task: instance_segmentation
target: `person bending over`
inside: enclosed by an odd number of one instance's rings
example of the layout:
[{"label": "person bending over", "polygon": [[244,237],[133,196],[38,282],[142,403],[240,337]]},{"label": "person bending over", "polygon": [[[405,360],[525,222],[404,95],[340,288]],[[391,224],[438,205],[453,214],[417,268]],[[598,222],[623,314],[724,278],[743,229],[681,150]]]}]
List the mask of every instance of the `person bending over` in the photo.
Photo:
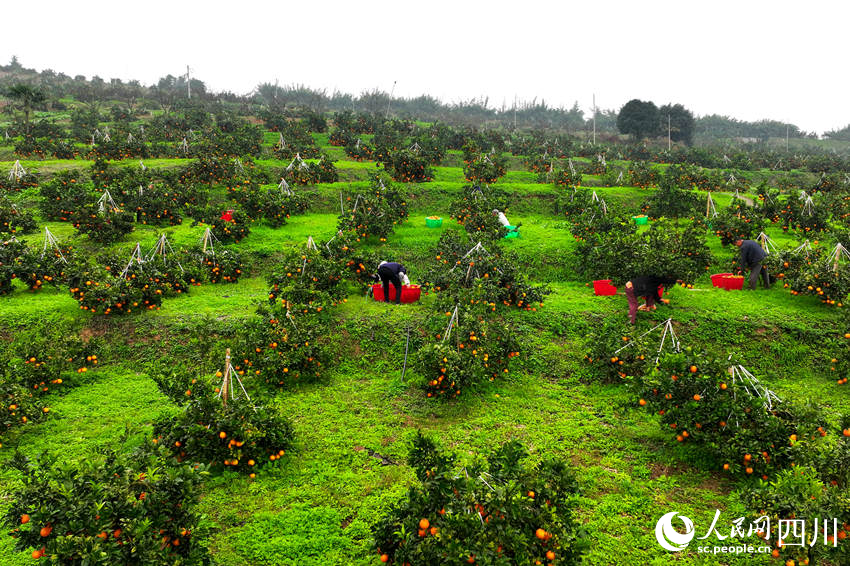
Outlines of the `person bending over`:
[{"label": "person bending over", "polygon": [[389,291],[391,281],[396,291],[395,304],[401,304],[402,284],[409,284],[409,280],[407,274],[407,269],[402,263],[382,261],[379,265],[377,272],[377,276],[382,282],[384,294],[384,302],[390,302],[390,295]]},{"label": "person bending over", "polygon": [[760,275],[765,288],[770,288],[770,281],[767,269],[762,263],[767,254],[757,241],[737,239],[735,245],[740,248],[739,264],[742,270],[749,269],[749,289],[755,291]]},{"label": "person bending over", "polygon": [[[633,278],[625,284],[629,308],[629,319],[632,325],[636,320],[636,314],[638,310],[655,310],[657,301],[665,304],[669,304],[669,300],[660,298],[660,288],[668,288],[674,284],[677,280],[671,278],[652,276],[642,276]],[[645,297],[645,305],[639,307],[637,297]]]}]

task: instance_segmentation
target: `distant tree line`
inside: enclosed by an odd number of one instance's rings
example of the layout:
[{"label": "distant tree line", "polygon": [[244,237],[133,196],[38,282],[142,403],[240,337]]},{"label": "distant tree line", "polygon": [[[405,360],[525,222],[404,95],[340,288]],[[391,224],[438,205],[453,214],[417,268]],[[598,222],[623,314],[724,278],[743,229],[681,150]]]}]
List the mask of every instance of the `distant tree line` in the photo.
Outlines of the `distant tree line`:
[{"label": "distant tree line", "polygon": [[[559,131],[572,134],[596,132],[602,141],[615,141],[618,135],[628,135],[635,139],[667,138],[668,128],[671,141],[687,145],[728,140],[765,142],[770,138],[789,138],[817,137],[792,124],[771,120],[749,122],[715,114],[696,118],[681,104],[671,103],[658,107],[653,103],[632,99],[619,110],[595,109],[595,115],[586,116],[575,102],[571,108],[549,106],[545,100],[520,101],[515,104],[494,105],[486,98],[447,103],[426,94],[411,98],[395,97],[377,88],[357,95],[336,91],[331,93],[299,84],[285,85],[261,83],[249,94],[240,95],[229,92],[210,93],[203,81],[183,75],[165,75],[155,84],[145,86],[135,80],[125,81],[115,78],[107,80],[95,75],[89,79],[82,75],[71,76],[48,69],[39,72],[25,68],[14,55],[9,64],[0,68],[0,92],[13,103],[6,106],[7,112],[13,108],[24,110],[28,122],[31,111],[45,108],[62,109],[60,99],[71,97],[96,109],[105,101],[115,101],[133,108],[142,105],[152,105],[168,112],[185,105],[190,92],[194,101],[211,102],[221,101],[241,104],[245,114],[254,113],[258,104],[273,113],[289,109],[299,109],[322,113],[348,110],[411,119],[442,122],[454,125],[481,128],[496,127]],[[850,140],[850,126],[824,134],[829,139]]]}]

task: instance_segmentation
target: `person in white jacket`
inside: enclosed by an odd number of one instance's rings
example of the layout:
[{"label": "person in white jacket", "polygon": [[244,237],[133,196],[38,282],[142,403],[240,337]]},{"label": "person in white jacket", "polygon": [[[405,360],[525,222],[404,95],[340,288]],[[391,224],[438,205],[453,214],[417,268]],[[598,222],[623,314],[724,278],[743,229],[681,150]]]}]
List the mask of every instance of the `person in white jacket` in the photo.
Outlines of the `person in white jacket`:
[{"label": "person in white jacket", "polygon": [[383,288],[385,302],[390,302],[390,284],[391,282],[396,292],[395,301],[398,305],[401,301],[401,286],[410,284],[406,268],[402,263],[382,261],[379,265],[375,278],[381,280]]},{"label": "person in white jacket", "polygon": [[[493,209],[492,214],[496,216],[501,225],[507,228],[511,225],[505,214],[497,209]],[[520,224],[519,224],[514,227],[507,230],[516,232]]]}]

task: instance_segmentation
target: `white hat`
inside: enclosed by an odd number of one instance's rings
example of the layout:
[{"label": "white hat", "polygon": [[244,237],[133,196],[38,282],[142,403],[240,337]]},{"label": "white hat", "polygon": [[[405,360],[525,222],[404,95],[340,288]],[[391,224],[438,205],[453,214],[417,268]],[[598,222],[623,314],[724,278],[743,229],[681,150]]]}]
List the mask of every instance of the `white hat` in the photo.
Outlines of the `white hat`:
[{"label": "white hat", "polygon": [[385,261],[381,261],[379,265],[379,268],[385,264],[389,262]]}]

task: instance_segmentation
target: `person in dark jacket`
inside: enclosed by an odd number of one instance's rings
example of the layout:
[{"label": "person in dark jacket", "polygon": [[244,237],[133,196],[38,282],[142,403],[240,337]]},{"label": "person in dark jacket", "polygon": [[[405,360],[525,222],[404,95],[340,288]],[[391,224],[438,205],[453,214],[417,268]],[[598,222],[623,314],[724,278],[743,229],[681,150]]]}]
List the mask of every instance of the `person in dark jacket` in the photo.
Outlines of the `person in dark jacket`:
[{"label": "person in dark jacket", "polygon": [[739,264],[742,270],[747,269],[750,271],[749,276],[749,287],[752,291],[756,289],[760,274],[765,288],[769,288],[770,282],[769,275],[766,267],[762,263],[767,254],[757,241],[738,239],[734,244],[740,248]]},{"label": "person in dark jacket", "polygon": [[402,291],[402,280],[409,282],[407,275],[407,268],[403,265],[399,263],[382,261],[379,266],[377,272],[377,276],[381,281],[383,285],[384,297],[384,302],[390,302],[390,283],[391,281],[396,292],[395,304],[400,304]]},{"label": "person in dark jacket", "polygon": [[[627,297],[629,306],[629,320],[634,325],[636,318],[636,312],[639,310],[655,310],[657,301],[668,305],[670,300],[662,299],[660,295],[660,289],[669,287],[676,283],[675,279],[665,277],[649,276],[640,276],[632,279],[625,284],[626,289],[625,293]],[[645,305],[639,309],[637,297],[645,297]]]}]

